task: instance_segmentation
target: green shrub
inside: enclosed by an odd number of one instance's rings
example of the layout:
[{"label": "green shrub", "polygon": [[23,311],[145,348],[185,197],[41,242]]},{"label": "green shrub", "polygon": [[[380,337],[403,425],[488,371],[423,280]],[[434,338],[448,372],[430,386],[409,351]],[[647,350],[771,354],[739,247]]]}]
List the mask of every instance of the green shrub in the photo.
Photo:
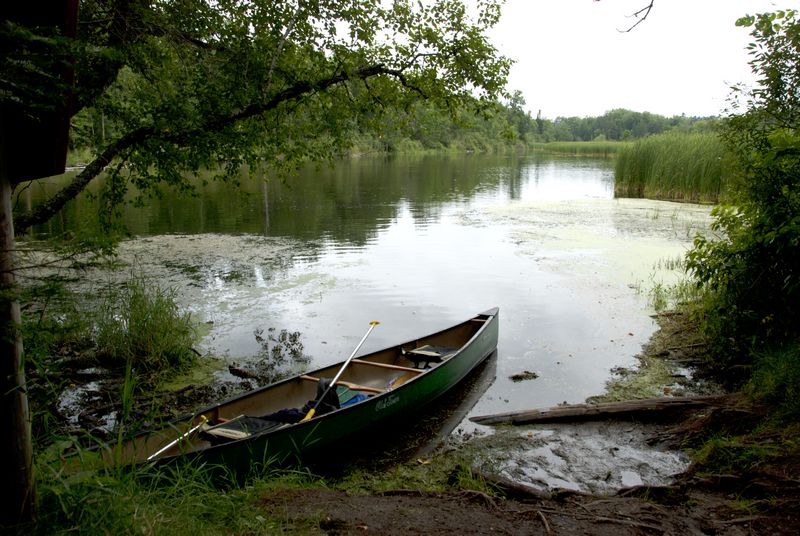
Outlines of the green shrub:
[{"label": "green shrub", "polygon": [[781,349],[759,353],[755,356],[752,375],[746,389],[754,398],[772,405],[778,409],[779,416],[791,420],[797,420],[800,415],[800,343],[795,343]]},{"label": "green shrub", "polygon": [[753,376],[752,389],[769,398],[790,396],[787,382],[796,376],[798,354],[796,348],[800,335],[800,126],[800,79],[797,75],[800,62],[800,23],[793,11],[744,18],[740,24],[753,26],[752,65],[761,85],[758,89],[742,96],[749,103],[747,112],[727,118],[720,135],[736,160],[739,179],[732,191],[735,206],[715,208],[711,237],[699,236],[687,256],[687,269],[692,273],[705,296],[699,318],[713,350],[711,365],[723,372],[730,384],[743,385]]}]

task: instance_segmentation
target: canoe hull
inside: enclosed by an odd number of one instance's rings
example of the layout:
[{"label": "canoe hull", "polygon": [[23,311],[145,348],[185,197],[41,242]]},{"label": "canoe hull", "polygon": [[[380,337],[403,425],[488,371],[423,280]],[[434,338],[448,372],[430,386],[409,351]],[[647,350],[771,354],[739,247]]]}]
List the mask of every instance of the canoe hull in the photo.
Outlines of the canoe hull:
[{"label": "canoe hull", "polygon": [[[346,447],[353,437],[380,423],[414,415],[460,382],[474,369],[496,350],[499,331],[498,309],[494,308],[471,319],[482,323],[479,329],[449,358],[412,378],[396,388],[377,394],[355,404],[312,419],[242,439],[196,449],[185,448],[149,462],[158,464],[171,463],[179,460],[194,463],[222,466],[237,473],[246,472],[255,465],[283,465],[301,463],[327,450]],[[392,348],[402,348],[443,337],[448,330],[436,333]],[[227,404],[236,403],[236,399],[198,411],[197,416],[214,414]],[[330,373],[333,367],[327,367],[308,374],[317,374],[321,377]],[[245,396],[252,398],[275,387],[268,386]],[[367,360],[373,355],[386,353],[389,348],[358,358]],[[280,383],[297,381],[291,378]],[[190,423],[197,422],[195,418]]]}]

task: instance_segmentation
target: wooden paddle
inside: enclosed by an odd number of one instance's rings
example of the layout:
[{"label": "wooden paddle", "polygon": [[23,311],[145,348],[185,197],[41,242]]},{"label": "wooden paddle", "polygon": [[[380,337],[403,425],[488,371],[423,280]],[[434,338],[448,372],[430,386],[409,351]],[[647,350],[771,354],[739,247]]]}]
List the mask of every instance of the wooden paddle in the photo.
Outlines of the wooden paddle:
[{"label": "wooden paddle", "polygon": [[304,422],[310,420],[314,415],[319,405],[328,393],[331,388],[333,388],[337,381],[340,377],[357,352],[363,344],[375,326],[380,323],[374,319],[370,324],[369,328],[361,340],[347,359],[333,379],[328,385],[320,397],[317,398],[314,405],[300,422]]}]

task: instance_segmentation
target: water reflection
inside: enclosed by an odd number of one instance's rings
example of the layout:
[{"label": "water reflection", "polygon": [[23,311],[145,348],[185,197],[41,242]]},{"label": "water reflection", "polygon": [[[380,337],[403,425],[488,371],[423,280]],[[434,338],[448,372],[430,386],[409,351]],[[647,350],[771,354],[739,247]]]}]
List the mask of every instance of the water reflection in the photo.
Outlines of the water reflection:
[{"label": "water reflection", "polygon": [[[612,367],[629,366],[654,327],[643,288],[674,276],[655,266],[660,259],[678,257],[689,244],[694,231],[708,224],[708,207],[613,198],[612,162],[602,160],[513,156],[350,160],[325,169],[310,168],[285,185],[275,181],[244,181],[241,189],[215,182],[200,187],[196,198],[177,197],[168,192],[141,208],[126,208],[125,223],[137,237],[120,245],[121,259],[163,284],[176,288],[181,304],[209,329],[203,348],[221,359],[245,360],[259,352],[253,331],[272,327],[303,333],[303,345],[316,368],[345,358],[371,319],[382,321],[362,351],[391,345],[451,325],[492,306],[500,306],[501,332],[496,365],[497,378],[472,411],[484,413],[582,400],[602,392]],[[96,214],[91,200],[82,198],[37,233],[46,234],[73,229]],[[536,371],[539,379],[514,384],[508,377],[525,370]],[[40,187],[55,188],[53,180]]]},{"label": "water reflection", "polygon": [[[373,239],[406,211],[421,225],[440,219],[449,206],[472,204],[482,205],[515,200],[555,200],[593,198],[610,198],[613,194],[613,178],[609,163],[568,159],[551,160],[541,156],[473,157],[462,156],[397,159],[369,158],[347,160],[330,167],[310,167],[285,183],[259,173],[243,173],[239,187],[209,180],[210,174],[201,175],[196,181],[197,195],[191,196],[168,190],[160,196],[147,199],[144,206],[126,206],[123,215],[124,224],[133,235],[240,233],[287,237],[308,240],[320,239],[362,245]],[[54,235],[72,230],[97,216],[98,208],[91,196],[81,196],[50,222],[32,229],[36,236]],[[26,203],[35,205],[58,190],[72,177],[68,175],[37,181],[35,188],[26,189]],[[102,180],[91,188],[95,195],[102,186]]]}]

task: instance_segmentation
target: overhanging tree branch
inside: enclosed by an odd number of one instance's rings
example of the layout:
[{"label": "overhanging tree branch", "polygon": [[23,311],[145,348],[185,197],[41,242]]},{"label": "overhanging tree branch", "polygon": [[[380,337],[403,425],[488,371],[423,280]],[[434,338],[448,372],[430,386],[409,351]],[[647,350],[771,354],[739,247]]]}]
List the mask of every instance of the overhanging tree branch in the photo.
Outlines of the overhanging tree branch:
[{"label": "overhanging tree branch", "polygon": [[47,201],[28,212],[15,216],[15,228],[17,233],[22,233],[33,225],[44,223],[65,206],[67,202],[74,198],[95,178],[102,172],[109,163],[123,151],[147,139],[154,133],[151,127],[143,127],[127,134],[110,145],[88,165],[64,188]]},{"label": "overhanging tree branch", "polygon": [[425,98],[425,93],[419,88],[410,83],[402,70],[389,68],[381,63],[349,71],[343,71],[336,75],[314,82],[303,81],[297,83],[262,102],[256,102],[235,113],[210,119],[195,127],[179,130],[158,130],[151,126],[138,128],[126,134],[107,147],[65,187],[44,203],[29,211],[15,217],[15,228],[17,233],[22,233],[32,226],[46,222],[86,188],[112,161],[125,151],[131,149],[147,141],[162,141],[180,145],[195,137],[201,136],[209,132],[219,131],[234,124],[257,116],[275,109],[282,104],[326,91],[334,86],[353,80],[366,80],[378,76],[390,76],[398,80],[403,87],[416,92]]},{"label": "overhanging tree branch", "polygon": [[650,13],[652,9],[654,4],[654,0],[651,0],[648,5],[647,5],[633,13],[631,16],[637,19],[636,22],[629,27],[625,30],[618,30],[623,33],[627,33],[631,31],[640,24],[646,20]]}]

